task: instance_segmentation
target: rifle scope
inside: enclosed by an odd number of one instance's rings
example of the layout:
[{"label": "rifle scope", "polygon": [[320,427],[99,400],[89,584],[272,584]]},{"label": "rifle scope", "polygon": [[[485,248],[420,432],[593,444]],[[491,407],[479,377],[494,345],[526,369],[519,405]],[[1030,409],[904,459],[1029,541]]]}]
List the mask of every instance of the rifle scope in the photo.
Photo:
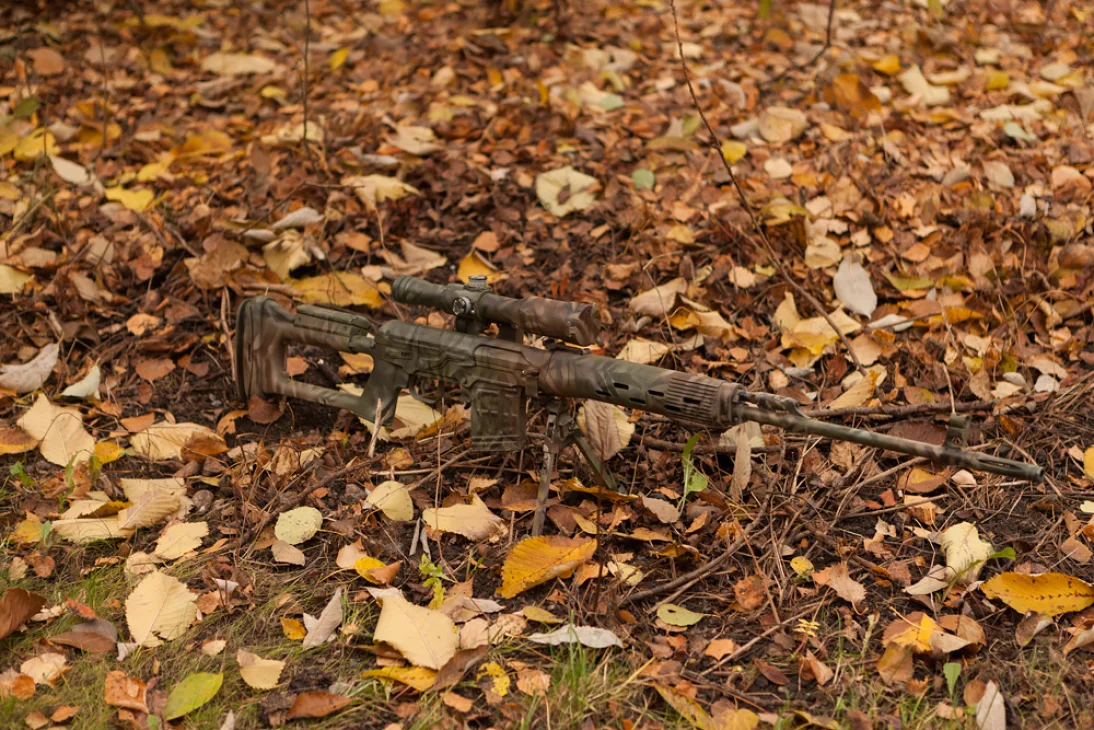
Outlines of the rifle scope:
[{"label": "rifle scope", "polygon": [[581,346],[593,345],[599,328],[594,305],[560,301],[538,297],[516,299],[492,294],[486,284],[485,277],[472,277],[468,284],[451,284],[443,286],[409,276],[399,276],[392,286],[393,298],[400,303],[424,305],[454,314],[462,319],[513,327],[523,332],[557,339]]}]

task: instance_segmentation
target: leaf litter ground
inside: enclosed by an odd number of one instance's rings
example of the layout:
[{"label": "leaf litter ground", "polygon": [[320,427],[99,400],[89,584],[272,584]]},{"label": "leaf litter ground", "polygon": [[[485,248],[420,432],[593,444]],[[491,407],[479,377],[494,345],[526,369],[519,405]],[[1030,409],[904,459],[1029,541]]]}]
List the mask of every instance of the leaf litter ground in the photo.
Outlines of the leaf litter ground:
[{"label": "leaf litter ground", "polygon": [[[45,607],[4,643],[0,711],[6,725],[56,723],[74,706],[73,727],[137,726],[184,707],[190,727],[259,727],[303,716],[324,727],[460,725],[591,727],[912,726],[1092,726],[1088,665],[1091,477],[1083,459],[1093,444],[1090,41],[1073,30],[1091,20],[1085,8],[1016,4],[1007,15],[987,6],[837,6],[832,47],[810,66],[825,37],[828,7],[778,3],[765,18],[754,9],[679,4],[682,51],[721,146],[772,241],[781,269],[764,251],[701,126],[682,76],[668,6],[648,3],[504,9],[388,3],[352,8],[319,1],[263,10],[162,5],[138,18],[134,8],[3,9],[0,290],[14,303],[1,314],[8,343],[0,394],[4,573],[9,585],[43,595]],[[234,307],[248,294],[348,305],[378,318],[415,315],[443,327],[444,317],[398,310],[381,296],[395,273],[443,280],[487,273],[503,293],[546,295],[598,304],[613,356],[638,336],[672,349],[628,348],[668,366],[732,378],[894,435],[936,440],[951,398],[976,405],[977,443],[1048,466],[1045,486],[945,471],[862,449],[772,433],[709,434],[681,464],[687,432],[657,419],[602,418],[594,441],[636,500],[597,502],[582,464],[563,457],[548,527],[580,549],[512,549],[527,530],[537,450],[501,459],[468,454],[465,416],[448,408],[441,425],[404,413],[409,440],[377,442],[356,419],[305,403],[238,403],[227,351]],[[185,585],[201,616],[159,647],[87,652],[48,640],[98,617],[118,631],[83,646],[133,642],[125,602],[154,570]],[[81,499],[104,525],[128,506],[119,479],[185,478],[185,502],[163,495],[156,521],[112,540],[75,545],[58,520]],[[458,626],[460,651],[440,670],[410,663],[420,646],[373,645],[383,590],[422,608],[397,624],[418,637]],[[370,363],[305,349],[292,364],[301,378],[322,385],[360,381]],[[481,505],[492,517],[423,540],[422,510]],[[208,533],[189,557],[154,557],[165,524],[207,522]],[[392,479],[411,487],[414,521],[400,522],[368,504],[370,489]],[[39,393],[80,413],[52,431],[17,428]],[[320,511],[322,530],[294,546],[276,535],[280,515],[304,507]],[[240,673],[239,651],[286,663],[273,690],[256,690]],[[137,434],[166,419],[209,431],[153,452]],[[976,568],[993,588],[981,591],[957,557],[992,551]],[[118,671],[139,701],[106,691],[108,673]],[[1042,574],[1052,590],[1021,593],[1025,574]],[[528,639],[537,633],[592,645],[541,646]],[[1007,609],[1008,590],[1047,618]],[[80,381],[85,399],[62,403],[61,390]],[[942,534],[975,535],[953,550]]]}]

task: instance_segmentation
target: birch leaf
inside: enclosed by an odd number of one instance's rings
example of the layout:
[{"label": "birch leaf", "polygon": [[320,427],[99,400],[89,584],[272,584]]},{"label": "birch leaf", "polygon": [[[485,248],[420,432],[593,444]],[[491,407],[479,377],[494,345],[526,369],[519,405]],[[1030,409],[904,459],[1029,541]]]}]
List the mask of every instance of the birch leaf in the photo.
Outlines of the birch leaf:
[{"label": "birch leaf", "polygon": [[125,602],[127,624],[134,639],[139,645],[149,647],[159,646],[163,641],[178,638],[184,634],[196,616],[196,596],[177,579],[157,570],[144,577]]}]

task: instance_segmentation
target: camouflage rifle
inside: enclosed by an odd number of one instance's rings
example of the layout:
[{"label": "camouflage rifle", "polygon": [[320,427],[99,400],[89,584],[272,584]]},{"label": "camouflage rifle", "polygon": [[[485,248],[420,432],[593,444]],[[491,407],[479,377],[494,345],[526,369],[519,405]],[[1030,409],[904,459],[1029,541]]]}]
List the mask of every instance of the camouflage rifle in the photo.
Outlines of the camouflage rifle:
[{"label": "camouflage rifle", "polygon": [[[282,395],[343,408],[371,422],[392,423],[398,394],[404,389],[424,401],[417,388],[420,379],[456,382],[471,410],[471,445],[477,451],[517,451],[525,446],[528,400],[535,400],[547,405],[548,418],[545,460],[533,533],[540,534],[554,461],[560,448],[576,443],[605,488],[615,487],[580,434],[573,429],[564,401],[571,399],[589,399],[654,413],[701,428],[722,429],[747,421],[922,457],[938,463],[1039,482],[1043,475],[1042,467],[966,450],[969,417],[951,415],[945,443],[939,446],[830,423],[805,416],[791,398],[746,391],[736,383],[590,354],[584,347],[593,344],[598,328],[593,306],[541,298],[513,299],[491,293],[484,277],[472,277],[469,284],[438,285],[405,275],[393,282],[392,295],[397,302],[429,306],[455,315],[456,331],[392,320],[377,329],[363,316],[311,306],[300,306],[295,316],[266,296],[245,300],[238,313],[235,346],[235,369],[240,397]],[[371,355],[375,365],[360,396],[291,379],[284,369],[289,342]],[[525,333],[544,337],[545,348],[524,345]],[[492,323],[499,329],[497,338],[482,335]]]}]

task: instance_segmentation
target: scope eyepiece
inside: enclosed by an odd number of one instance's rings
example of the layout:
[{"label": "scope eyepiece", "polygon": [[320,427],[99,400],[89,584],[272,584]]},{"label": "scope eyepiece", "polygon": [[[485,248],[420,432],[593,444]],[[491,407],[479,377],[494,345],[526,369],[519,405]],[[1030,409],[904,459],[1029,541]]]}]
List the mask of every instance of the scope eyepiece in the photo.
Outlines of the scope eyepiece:
[{"label": "scope eyepiece", "polygon": [[593,345],[599,329],[594,305],[559,301],[538,297],[516,299],[493,294],[486,285],[485,277],[475,277],[466,285],[461,284],[439,285],[411,276],[399,276],[392,286],[393,298],[400,303],[424,305],[486,324],[493,323],[510,326],[527,333],[556,339],[580,346]]}]

